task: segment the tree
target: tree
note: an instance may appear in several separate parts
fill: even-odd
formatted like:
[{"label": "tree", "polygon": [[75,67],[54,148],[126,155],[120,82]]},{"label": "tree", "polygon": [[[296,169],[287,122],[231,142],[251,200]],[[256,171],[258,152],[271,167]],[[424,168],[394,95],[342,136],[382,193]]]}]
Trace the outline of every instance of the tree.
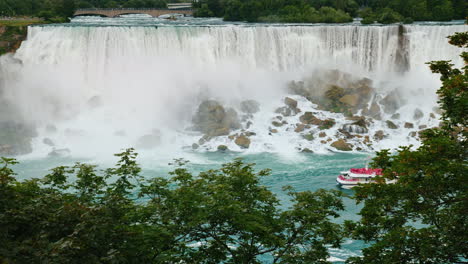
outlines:
[{"label": "tree", "polygon": [[224,165],[219,169],[207,170],[194,177],[185,166],[185,161],[177,160],[175,169],[169,178],[154,177],[147,180],[140,175],[141,170],[136,161],[137,154],[131,148],[117,155],[119,159],[115,167],[100,172],[92,165],[78,163],[71,167],[62,166],[54,169],[42,179],[32,179],[20,182],[15,179],[14,171],[10,167],[17,161],[4,158],[0,160],[0,250],[0,263],[82,263],[82,259],[94,263],[259,263],[258,256],[268,255],[274,263],[327,263],[328,251],[326,245],[339,247],[342,237],[341,227],[329,219],[339,216],[337,212],[343,209],[340,193],[336,191],[296,192],[289,187],[285,188],[292,202],[292,206],[285,210],[279,209],[280,201],[268,188],[260,184],[261,178],[269,175],[269,169],[255,172],[252,164],[246,164],[238,159]]},{"label": "tree", "polygon": [[[422,146],[413,151],[410,147],[402,147],[395,155],[386,150],[378,153],[372,165],[384,169],[384,178],[392,179],[398,176],[398,182],[394,184],[370,184],[356,189],[356,200],[364,205],[360,213],[363,218],[357,223],[347,222],[347,226],[355,238],[371,242],[371,246],[363,250],[363,257],[351,258],[348,263],[458,263],[468,258],[468,187],[468,169],[467,164],[468,156],[467,143],[468,133],[467,129],[468,95],[468,52],[461,53],[466,65],[461,69],[454,68],[450,61],[437,61],[429,63],[432,71],[440,74],[443,86],[438,90],[440,108],[444,111],[442,118],[443,124],[441,128],[428,129],[422,133]],[[448,37],[451,44],[460,47],[468,48],[468,31]]]}]

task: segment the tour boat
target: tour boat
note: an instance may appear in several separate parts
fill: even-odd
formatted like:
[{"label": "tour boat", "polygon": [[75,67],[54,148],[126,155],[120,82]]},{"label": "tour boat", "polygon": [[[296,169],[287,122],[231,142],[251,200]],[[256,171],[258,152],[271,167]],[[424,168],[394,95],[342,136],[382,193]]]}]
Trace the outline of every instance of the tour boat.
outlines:
[{"label": "tour boat", "polygon": [[[343,188],[351,188],[356,186],[359,184],[370,183],[375,182],[374,177],[382,175],[382,169],[357,168],[351,168],[350,170],[341,172],[339,176],[338,176],[336,180],[338,185]],[[397,180],[386,180],[386,183],[393,183]]]}]

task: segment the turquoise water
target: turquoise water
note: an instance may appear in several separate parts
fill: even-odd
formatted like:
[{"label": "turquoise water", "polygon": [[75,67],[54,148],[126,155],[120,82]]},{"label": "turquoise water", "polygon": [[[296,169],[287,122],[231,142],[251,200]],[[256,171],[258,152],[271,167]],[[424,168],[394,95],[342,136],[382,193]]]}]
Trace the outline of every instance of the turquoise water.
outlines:
[{"label": "turquoise water", "polygon": [[[328,155],[308,154],[299,154],[293,157],[285,157],[277,154],[267,153],[245,155],[233,152],[222,153],[218,152],[195,153],[190,152],[184,158],[192,161],[187,167],[194,173],[214,168],[219,168],[221,164],[231,161],[239,156],[249,163],[256,163],[256,169],[270,168],[272,172],[271,176],[264,177],[262,183],[270,188],[279,198],[282,202],[282,208],[290,205],[287,194],[281,190],[283,186],[290,185],[297,191],[316,190],[320,188],[340,190],[348,195],[352,195],[353,191],[340,189],[336,185],[335,179],[338,173],[351,167],[363,167],[368,159],[368,154],[332,153]],[[14,167],[19,179],[24,179],[34,177],[41,177],[47,174],[51,168],[61,165],[71,165],[77,161],[99,165],[103,169],[111,166],[117,159],[108,160],[61,158],[45,158],[43,159],[19,159],[20,163]],[[169,164],[170,158],[154,158],[146,153],[137,160],[143,169],[143,176],[148,177],[160,176],[169,178],[168,173],[174,168]],[[358,255],[364,244],[360,241],[346,240],[341,249],[330,249],[331,256],[335,263],[340,263],[348,257]],[[340,222],[346,219],[358,219],[357,211],[361,208],[352,200],[345,197],[344,202],[347,209],[341,213],[341,218],[335,221]]]}]

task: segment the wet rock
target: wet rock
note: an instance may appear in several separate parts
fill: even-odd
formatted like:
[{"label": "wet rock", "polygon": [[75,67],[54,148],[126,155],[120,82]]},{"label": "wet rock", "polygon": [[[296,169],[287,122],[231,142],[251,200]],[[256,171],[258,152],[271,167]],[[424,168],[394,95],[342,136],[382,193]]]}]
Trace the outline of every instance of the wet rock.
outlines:
[{"label": "wet rock", "polygon": [[296,109],[298,104],[299,103],[295,100],[289,97],[286,97],[284,100],[284,102],[288,107],[292,109]]},{"label": "wet rock", "polygon": [[276,108],[275,113],[276,113],[280,114],[286,117],[291,116],[292,114],[292,110],[288,107],[281,107],[277,109]]},{"label": "wet rock", "polygon": [[313,141],[314,140],[314,136],[313,133],[309,133],[307,134],[303,134],[302,137],[303,138],[309,141]]},{"label": "wet rock", "polygon": [[327,144],[327,141],[323,140],[321,140],[320,143],[323,144]]},{"label": "wet rock", "polygon": [[257,134],[254,132],[246,131],[245,134],[247,137],[254,136]]},{"label": "wet rock", "polygon": [[340,98],[339,101],[344,104],[349,106],[354,107],[358,105],[359,100],[359,96],[356,94],[349,94]]},{"label": "wet rock", "polygon": [[249,120],[246,124],[246,129],[249,129],[253,123],[250,121]]},{"label": "wet rock", "polygon": [[392,119],[396,119],[396,120],[400,119],[400,116],[402,116],[398,113],[396,113],[392,115],[391,118]]},{"label": "wet rock", "polygon": [[421,119],[424,115],[424,114],[421,110],[417,108],[418,109],[415,109],[413,117],[416,121],[417,120]]},{"label": "wet rock", "polygon": [[269,132],[272,133],[278,133],[278,130],[276,129],[271,129],[270,127]]},{"label": "wet rock", "polygon": [[281,116],[276,116],[277,119],[281,121],[283,120],[283,117]]},{"label": "wet rock", "polygon": [[435,119],[436,117],[434,113],[430,113],[430,118]]},{"label": "wet rock", "polygon": [[303,153],[313,153],[313,151],[308,148],[305,148],[300,151]]},{"label": "wet rock", "polygon": [[150,134],[147,134],[142,136],[138,139],[136,143],[136,147],[140,149],[151,149],[156,147],[160,145],[161,141],[161,137],[159,131],[154,131]]},{"label": "wet rock", "polygon": [[403,100],[400,94],[395,90],[389,94],[380,101],[381,104],[384,108],[384,112],[388,114],[391,114],[396,112],[401,106],[403,102]]},{"label": "wet rock", "polygon": [[260,109],[260,105],[257,101],[253,100],[245,100],[240,103],[240,110],[245,113],[253,114],[258,112]]},{"label": "wet rock", "polygon": [[331,146],[338,150],[345,151],[351,151],[352,149],[352,144],[347,143],[344,139],[339,139],[331,144]]},{"label": "wet rock", "polygon": [[55,145],[51,139],[49,138],[44,138],[43,141],[44,144],[52,147],[55,146]]},{"label": "wet rock", "polygon": [[304,124],[311,124],[318,125],[320,124],[322,120],[319,119],[314,116],[312,112],[306,112],[301,116],[300,117],[300,121]]},{"label": "wet rock", "polygon": [[382,130],[378,130],[380,131],[376,131],[376,133],[374,135],[374,139],[378,140],[382,140],[386,137],[384,131]]},{"label": "wet rock", "polygon": [[381,120],[381,110],[379,105],[375,102],[373,102],[370,107],[369,109],[364,109],[363,112],[364,115],[369,116],[377,120]]},{"label": "wet rock", "polygon": [[217,148],[218,151],[223,152],[227,151],[228,149],[229,148],[225,145],[219,145]]},{"label": "wet rock", "polygon": [[206,135],[210,137],[215,137],[219,136],[228,135],[231,129],[238,129],[241,127],[236,111],[233,109],[229,109],[225,110],[223,106],[219,102],[212,100],[202,101],[195,115],[192,120],[194,124],[194,129],[202,132]]},{"label": "wet rock", "polygon": [[88,100],[87,105],[89,108],[94,109],[99,107],[103,105],[102,100],[100,96],[94,96]]},{"label": "wet rock", "polygon": [[249,138],[248,137],[244,135],[242,135],[238,136],[235,140],[235,143],[242,148],[249,148],[251,142]]},{"label": "wet rock", "polygon": [[65,149],[54,149],[49,153],[48,154],[49,157],[62,157],[70,155],[71,151],[67,148],[63,148]]},{"label": "wet rock", "polygon": [[276,127],[280,127],[283,126],[283,123],[281,123],[277,121],[273,121],[272,124],[272,125]]},{"label": "wet rock", "polygon": [[0,123],[0,155],[8,155],[10,156],[27,154],[32,152],[32,138],[37,136],[37,132],[34,126],[28,125],[20,122],[12,121],[4,121]]},{"label": "wet rock", "polygon": [[387,120],[386,123],[388,128],[393,129],[397,129],[399,128],[396,124],[389,120]]},{"label": "wet rock", "polygon": [[198,150],[199,146],[197,143],[193,143],[192,145],[192,149],[196,150],[197,148]]},{"label": "wet rock", "polygon": [[[339,132],[343,135],[344,135],[346,139],[351,139],[355,137],[355,136],[349,133],[349,132],[342,129],[339,129],[338,132]],[[339,136],[339,134],[336,135]]]},{"label": "wet rock", "polygon": [[198,142],[199,145],[202,145],[208,141],[206,139],[202,137],[202,138],[199,139]]},{"label": "wet rock", "polygon": [[319,129],[322,130],[329,129],[335,125],[336,123],[336,121],[335,120],[330,118],[331,119],[322,120],[322,121],[319,126]]},{"label": "wet rock", "polygon": [[304,131],[305,129],[305,125],[300,123],[296,124],[295,132],[299,133]]},{"label": "wet rock", "polygon": [[405,122],[404,127],[407,128],[414,128],[414,124],[409,122]]},{"label": "wet rock", "polygon": [[47,126],[46,124],[45,131],[48,133],[56,133],[57,131],[57,129],[55,125],[49,124]]},{"label": "wet rock", "polygon": [[421,125],[418,127],[420,130],[428,128],[427,127],[427,125]]},{"label": "wet rock", "polygon": [[[368,144],[371,143],[370,138],[369,136],[365,136],[363,142],[364,144]],[[382,137],[383,139],[383,136]]]},{"label": "wet rock", "polygon": [[412,137],[416,137],[417,135],[418,134],[414,131],[413,131],[409,133],[409,136]]},{"label": "wet rock", "polygon": [[324,132],[320,132],[319,135],[320,138],[323,138],[327,136],[328,135]]}]

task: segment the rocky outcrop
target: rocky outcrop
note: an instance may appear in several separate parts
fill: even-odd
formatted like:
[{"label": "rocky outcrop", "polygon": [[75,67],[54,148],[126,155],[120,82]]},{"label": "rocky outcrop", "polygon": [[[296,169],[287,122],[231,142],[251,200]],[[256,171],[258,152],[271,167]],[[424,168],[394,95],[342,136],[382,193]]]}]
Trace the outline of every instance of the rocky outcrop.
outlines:
[{"label": "rocky outcrop", "polygon": [[343,139],[339,139],[331,144],[331,146],[338,150],[345,151],[351,151],[352,149],[352,145],[348,143]]},{"label": "rocky outcrop", "polygon": [[26,39],[27,35],[27,26],[0,26],[0,55],[11,52],[15,52],[20,46],[22,42]]},{"label": "rocky outcrop", "polygon": [[214,100],[208,100],[201,103],[195,115],[192,120],[194,125],[194,129],[203,133],[210,138],[229,134],[231,130],[235,129],[239,129],[241,126],[236,111],[233,109],[226,109],[218,102]]},{"label": "rocky outcrop", "polygon": [[229,148],[225,145],[219,145],[217,148],[218,151],[223,152],[227,151],[228,149]]},{"label": "rocky outcrop", "polygon": [[284,99],[284,103],[290,108],[293,109],[297,109],[298,102],[295,100],[289,97],[287,97]]}]

